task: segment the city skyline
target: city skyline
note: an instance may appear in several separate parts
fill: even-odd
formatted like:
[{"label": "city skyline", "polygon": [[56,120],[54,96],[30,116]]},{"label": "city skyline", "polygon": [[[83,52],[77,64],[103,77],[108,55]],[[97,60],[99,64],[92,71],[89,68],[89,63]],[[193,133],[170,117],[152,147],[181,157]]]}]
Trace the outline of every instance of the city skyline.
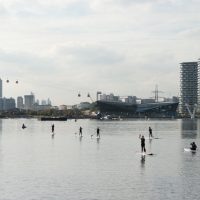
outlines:
[{"label": "city skyline", "polygon": [[[0,1],[0,18],[2,22],[0,56],[0,75],[3,82],[3,96],[15,98],[24,94],[29,94],[31,90],[42,99],[50,97],[54,105],[73,104],[83,101],[90,101],[87,97],[88,91],[94,99],[98,90],[107,93],[113,92],[117,95],[134,95],[140,97],[151,97],[156,84],[163,91],[165,96],[179,96],[179,63],[197,61],[200,56],[200,49],[198,42],[200,36],[199,21],[200,16],[199,12],[200,2],[196,0],[187,1],[183,0],[153,0],[87,0],[63,0],[43,2],[36,1],[10,0],[9,2]],[[80,91],[81,97],[77,98]],[[7,78],[11,81],[6,83]],[[20,82],[15,84],[16,79]]]}]

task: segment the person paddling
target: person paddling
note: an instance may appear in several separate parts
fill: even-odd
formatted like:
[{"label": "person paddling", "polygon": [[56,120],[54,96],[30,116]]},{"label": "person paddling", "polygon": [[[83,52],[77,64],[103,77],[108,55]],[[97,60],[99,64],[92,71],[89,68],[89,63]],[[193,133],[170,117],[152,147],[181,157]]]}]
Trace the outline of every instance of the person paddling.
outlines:
[{"label": "person paddling", "polygon": [[198,146],[194,143],[196,142],[192,142],[190,145],[191,145],[190,149],[194,151],[196,151],[197,147]]},{"label": "person paddling", "polygon": [[52,133],[54,133],[54,125],[53,123],[51,127],[52,129]]},{"label": "person paddling", "polygon": [[146,153],[145,143],[145,139],[143,135],[141,137],[141,134],[139,138],[141,139],[141,152],[144,153],[142,152]]},{"label": "person paddling", "polygon": [[82,137],[82,127],[80,127],[79,130],[79,136]]},{"label": "person paddling", "polygon": [[150,126],[149,128],[149,138],[153,138],[152,132],[152,128]]},{"label": "person paddling", "polygon": [[97,127],[97,138],[100,138],[100,129],[101,128]]},{"label": "person paddling", "polygon": [[23,122],[22,129],[25,129],[26,127],[24,123]]}]

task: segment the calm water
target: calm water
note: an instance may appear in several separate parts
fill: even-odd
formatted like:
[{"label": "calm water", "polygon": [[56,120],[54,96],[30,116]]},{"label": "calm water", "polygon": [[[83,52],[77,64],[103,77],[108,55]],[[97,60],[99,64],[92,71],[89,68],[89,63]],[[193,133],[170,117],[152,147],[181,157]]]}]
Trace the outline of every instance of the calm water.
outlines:
[{"label": "calm water", "polygon": [[[195,141],[200,149],[200,121],[186,121],[178,120],[160,121],[156,120],[144,121],[140,120],[120,121],[106,121],[84,120],[61,122],[55,122],[55,136],[52,140],[51,133],[51,126],[52,122],[42,122],[35,119],[6,119],[0,121],[0,200],[67,200],[132,200],[179,199],[200,199],[200,150],[193,154],[189,152],[184,152],[183,147],[189,147],[190,142]],[[145,159],[141,159],[140,150],[140,141],[137,136],[143,133],[146,137],[146,146],[147,152],[157,154],[154,156],[145,156]],[[150,125],[153,130],[153,135],[161,139],[148,140],[148,128]],[[96,134],[96,128],[98,125],[101,130],[101,139],[97,139],[96,135],[91,138],[91,134]],[[83,137],[79,139],[78,133],[79,126],[83,126]],[[24,131],[21,127],[24,122],[27,127]]]}]

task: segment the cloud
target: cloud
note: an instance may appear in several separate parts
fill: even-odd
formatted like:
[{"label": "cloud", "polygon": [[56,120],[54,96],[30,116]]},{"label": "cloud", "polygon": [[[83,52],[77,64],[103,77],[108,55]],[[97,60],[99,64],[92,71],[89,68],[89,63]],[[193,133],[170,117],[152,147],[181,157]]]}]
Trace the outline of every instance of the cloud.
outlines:
[{"label": "cloud", "polygon": [[[150,90],[151,92],[157,83],[161,90],[171,91],[171,94],[177,94],[178,89],[177,84],[179,81],[179,62],[198,59],[200,50],[199,43],[199,23],[200,15],[198,10],[200,6],[200,1],[196,0],[86,0],[50,0],[46,1],[32,0],[11,0],[0,2],[0,19],[2,19],[0,41],[1,39],[0,60],[0,71],[1,75],[4,79],[8,77],[20,77],[24,82],[24,86],[19,88],[22,94],[28,91],[33,91],[40,96],[46,95],[50,97],[54,95],[54,100],[57,104],[66,103],[72,103],[77,101],[77,95],[78,91],[95,93],[96,90],[102,90],[102,92],[113,92],[117,94],[144,96],[150,96]],[[10,91],[8,96],[12,96],[14,91]]]},{"label": "cloud", "polygon": [[69,61],[78,64],[76,63],[83,65],[88,65],[93,67],[96,66],[113,65],[117,63],[121,62],[125,59],[124,58],[123,56],[118,54],[114,51],[109,49],[102,46],[88,45],[81,45],[77,46],[73,46],[63,47],[59,49],[59,55],[65,56]]},{"label": "cloud", "polygon": [[[0,50],[0,63],[2,63],[1,66],[5,66],[6,65],[7,67],[6,72],[7,70],[7,74],[14,72],[15,76],[20,76],[21,72],[23,75],[27,73],[34,75],[40,76],[44,76],[49,70],[51,73],[55,73],[58,69],[59,68],[55,67],[54,60],[50,58],[46,58],[38,55],[36,54],[32,54],[24,52],[9,52],[2,50]],[[4,70],[3,67],[0,67],[1,72],[2,71]]]},{"label": "cloud", "polygon": [[49,1],[27,0],[22,0],[18,1],[14,0],[11,0],[11,1],[0,4],[7,9],[7,14],[11,16],[23,18],[23,17],[34,18],[39,18],[37,17],[43,18],[50,17],[48,18],[75,17],[80,17],[91,14],[91,11],[89,3],[85,0],[75,0],[61,1],[63,0],[57,1]]}]

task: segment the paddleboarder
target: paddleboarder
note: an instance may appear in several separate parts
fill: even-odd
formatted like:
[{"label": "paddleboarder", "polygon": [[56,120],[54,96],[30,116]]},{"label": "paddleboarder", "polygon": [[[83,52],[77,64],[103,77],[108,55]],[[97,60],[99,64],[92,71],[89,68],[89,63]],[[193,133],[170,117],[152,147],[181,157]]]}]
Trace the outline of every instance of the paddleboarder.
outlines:
[{"label": "paddleboarder", "polygon": [[100,138],[100,129],[101,128],[97,127],[97,138]]},{"label": "paddleboarder", "polygon": [[52,129],[52,133],[54,133],[54,123],[51,127]]},{"label": "paddleboarder", "polygon": [[23,122],[22,129],[25,129],[26,127],[24,123]]},{"label": "paddleboarder", "polygon": [[143,135],[142,136],[140,139],[141,139],[141,152],[144,153],[142,152],[146,153],[145,143],[145,139]]},{"label": "paddleboarder", "polygon": [[152,132],[152,128],[150,126],[149,128],[149,138],[153,138]]},{"label": "paddleboarder", "polygon": [[194,151],[196,151],[197,147],[198,146],[194,143],[196,142],[192,142],[190,145],[191,145],[190,149]]},{"label": "paddleboarder", "polygon": [[79,136],[82,137],[82,127],[80,127],[79,130]]}]

